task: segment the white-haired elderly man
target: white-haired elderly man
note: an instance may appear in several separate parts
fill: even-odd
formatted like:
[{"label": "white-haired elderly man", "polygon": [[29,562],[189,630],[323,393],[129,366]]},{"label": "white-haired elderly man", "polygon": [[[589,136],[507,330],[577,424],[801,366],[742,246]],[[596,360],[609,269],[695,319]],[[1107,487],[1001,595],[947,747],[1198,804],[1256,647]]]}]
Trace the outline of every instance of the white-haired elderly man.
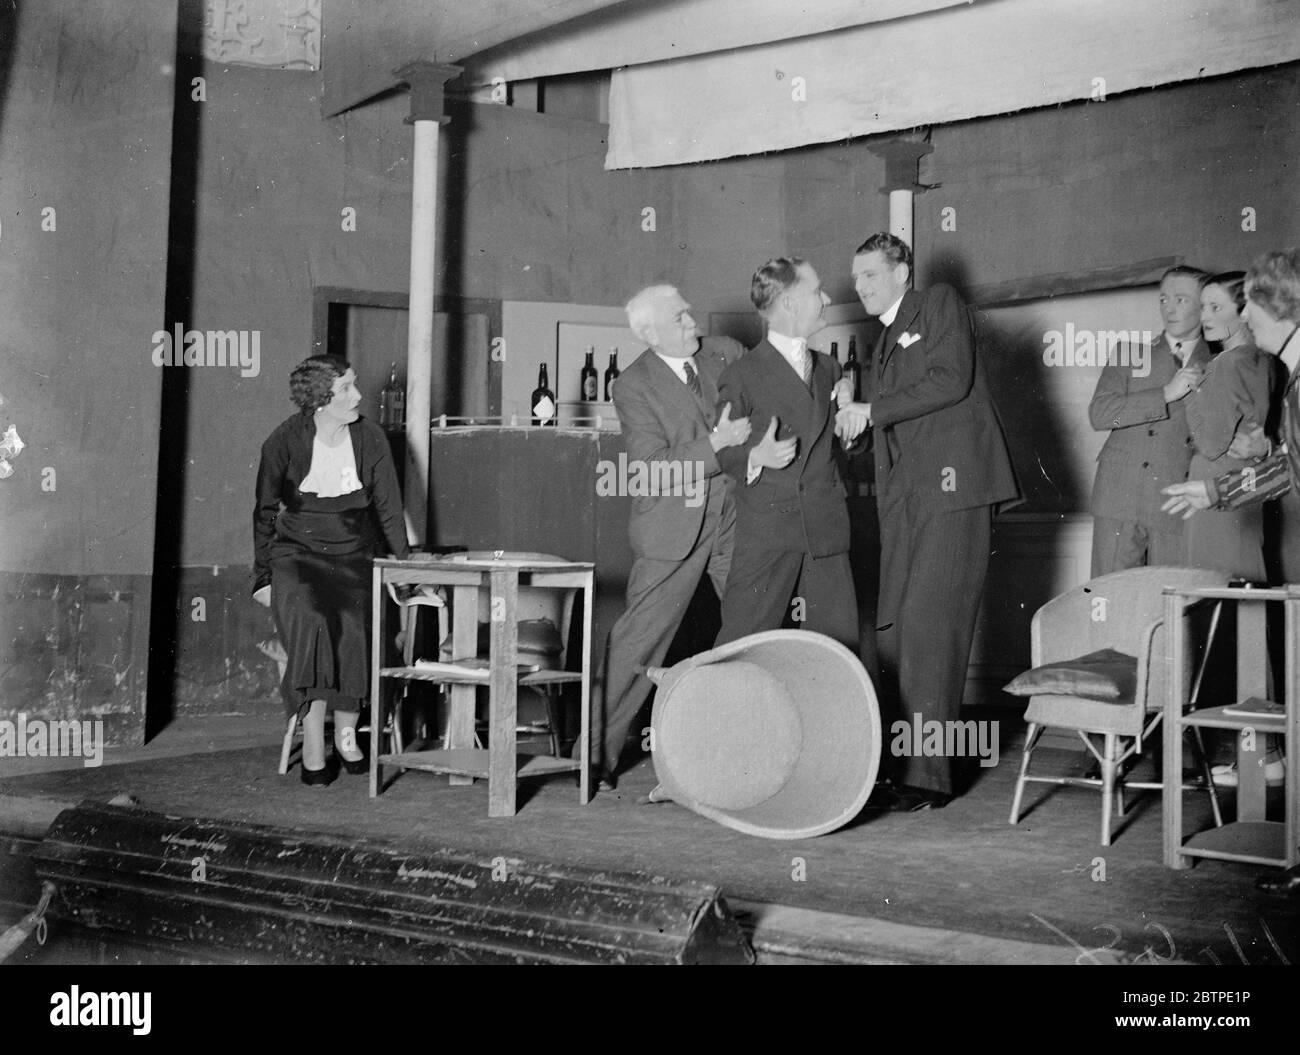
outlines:
[{"label": "white-haired elderly man", "polygon": [[729,405],[718,409],[718,379],[724,367],[744,354],[743,346],[728,338],[701,338],[689,305],[674,286],[654,285],[640,291],[627,304],[629,327],[648,347],[619,377],[612,392],[628,457],[628,480],[636,472],[652,486],[635,489],[628,531],[635,560],[628,579],[626,608],[611,632],[602,708],[597,710],[598,729],[593,754],[600,788],[612,791],[627,735],[653,685],[638,670],[661,664],[703,575],[707,575],[721,598],[731,561],[735,514],[728,481],[715,458],[718,450],[746,442],[750,433],[748,419],[731,419]]}]

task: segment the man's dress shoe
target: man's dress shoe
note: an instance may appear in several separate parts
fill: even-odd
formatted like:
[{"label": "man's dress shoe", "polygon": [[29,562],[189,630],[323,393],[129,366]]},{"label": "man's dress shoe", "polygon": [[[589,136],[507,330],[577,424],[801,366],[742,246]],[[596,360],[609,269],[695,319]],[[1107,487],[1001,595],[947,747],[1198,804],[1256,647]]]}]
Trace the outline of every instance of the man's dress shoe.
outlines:
[{"label": "man's dress shoe", "polygon": [[1256,880],[1256,888],[1264,892],[1293,897],[1300,897],[1300,866],[1295,866],[1280,873],[1261,877]]},{"label": "man's dress shoe", "polygon": [[871,810],[897,812],[917,812],[944,808],[952,799],[951,795],[927,789],[904,785],[892,785],[878,784],[864,808]]}]

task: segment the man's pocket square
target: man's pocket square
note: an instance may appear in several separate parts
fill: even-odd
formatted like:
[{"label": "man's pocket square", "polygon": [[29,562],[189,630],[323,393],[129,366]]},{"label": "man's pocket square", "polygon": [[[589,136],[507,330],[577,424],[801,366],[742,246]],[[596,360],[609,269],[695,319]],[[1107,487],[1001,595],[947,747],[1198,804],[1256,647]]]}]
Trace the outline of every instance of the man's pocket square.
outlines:
[{"label": "man's pocket square", "polygon": [[913,343],[921,339],[921,335],[904,332],[898,338],[896,343],[904,348],[908,347]]}]

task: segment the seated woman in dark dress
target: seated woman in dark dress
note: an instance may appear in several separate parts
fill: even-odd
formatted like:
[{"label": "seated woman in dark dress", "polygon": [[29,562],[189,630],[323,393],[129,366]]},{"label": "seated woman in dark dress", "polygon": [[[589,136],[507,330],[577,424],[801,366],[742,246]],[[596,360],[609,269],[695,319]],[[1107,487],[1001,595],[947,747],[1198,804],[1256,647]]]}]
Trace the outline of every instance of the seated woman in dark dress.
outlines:
[{"label": "seated woman in dark dress", "polygon": [[381,428],[357,414],[360,398],[352,369],[343,357],[324,355],[305,359],[290,375],[290,394],[300,411],[281,424],[262,445],[254,518],[255,564],[254,598],[272,608],[277,629],[288,656],[281,691],[288,715],[304,712],[302,782],[314,785],[330,784],[337,770],[324,749],[325,714],[333,712],[335,747],[349,773],[367,771],[354,737],[358,714],[369,694],[371,558],[380,551],[381,535],[388,551],[401,558],[409,555],[401,497],[388,442]]}]

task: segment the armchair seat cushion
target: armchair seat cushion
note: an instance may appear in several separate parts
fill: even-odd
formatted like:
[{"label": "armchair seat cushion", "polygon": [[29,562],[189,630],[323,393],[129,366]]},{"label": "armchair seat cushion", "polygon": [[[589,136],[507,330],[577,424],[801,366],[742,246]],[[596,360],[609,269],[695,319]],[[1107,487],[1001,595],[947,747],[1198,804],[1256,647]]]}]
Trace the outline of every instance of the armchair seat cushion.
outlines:
[{"label": "armchair seat cushion", "polygon": [[1063,695],[1103,701],[1133,700],[1135,696],[1138,658],[1107,647],[1076,658],[1042,665],[1022,673],[1004,687],[1004,692],[1019,696]]}]

